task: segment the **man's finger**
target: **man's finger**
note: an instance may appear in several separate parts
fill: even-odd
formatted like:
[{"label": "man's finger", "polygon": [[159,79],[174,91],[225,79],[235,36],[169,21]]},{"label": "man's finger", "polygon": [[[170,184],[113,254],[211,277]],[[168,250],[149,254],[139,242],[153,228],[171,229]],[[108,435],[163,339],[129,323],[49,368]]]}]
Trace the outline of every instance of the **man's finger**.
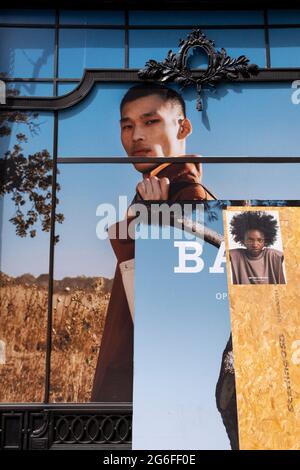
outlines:
[{"label": "man's finger", "polygon": [[164,177],[159,180],[160,184],[161,192],[161,199],[163,200],[167,200],[168,198],[169,192],[170,180],[166,177]]},{"label": "man's finger", "polygon": [[160,200],[161,198],[161,189],[159,179],[155,176],[154,176],[150,178],[150,180],[152,188],[152,195],[151,199],[156,200]]},{"label": "man's finger", "polygon": [[145,188],[145,195],[147,199],[150,199],[152,192],[152,186],[149,178],[145,178],[143,181]]},{"label": "man's finger", "polygon": [[146,189],[143,181],[142,181],[138,183],[136,187],[136,190],[140,195],[144,200],[146,193]]}]

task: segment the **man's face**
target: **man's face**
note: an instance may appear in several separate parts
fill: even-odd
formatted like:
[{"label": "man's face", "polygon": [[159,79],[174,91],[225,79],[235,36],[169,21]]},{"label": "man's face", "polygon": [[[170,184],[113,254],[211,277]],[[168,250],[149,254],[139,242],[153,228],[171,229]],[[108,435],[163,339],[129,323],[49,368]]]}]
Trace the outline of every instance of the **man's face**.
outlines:
[{"label": "man's face", "polygon": [[[179,106],[171,101],[165,101],[157,95],[153,94],[146,97],[139,98],[131,102],[126,103],[123,107],[121,117],[121,138],[123,146],[128,156],[135,157],[141,156],[150,157],[176,156],[184,152],[185,138],[187,134],[182,129],[181,125],[184,117]],[[149,171],[157,165],[154,163],[136,163],[134,165],[137,170],[143,172]]]},{"label": "man's face", "polygon": [[248,230],[245,235],[244,242],[245,247],[246,246],[247,250],[251,256],[259,256],[263,249],[265,245],[265,240],[264,233],[258,230]]}]

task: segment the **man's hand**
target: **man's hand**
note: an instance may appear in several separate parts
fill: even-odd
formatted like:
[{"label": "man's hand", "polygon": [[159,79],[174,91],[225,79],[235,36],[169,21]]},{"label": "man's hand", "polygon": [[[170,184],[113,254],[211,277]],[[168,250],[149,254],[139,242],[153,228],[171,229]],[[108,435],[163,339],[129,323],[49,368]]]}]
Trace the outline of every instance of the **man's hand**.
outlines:
[{"label": "man's hand", "polygon": [[144,200],[168,200],[169,187],[170,183],[169,179],[165,177],[161,178],[154,176],[150,176],[149,178],[145,178],[137,185],[136,190]]}]

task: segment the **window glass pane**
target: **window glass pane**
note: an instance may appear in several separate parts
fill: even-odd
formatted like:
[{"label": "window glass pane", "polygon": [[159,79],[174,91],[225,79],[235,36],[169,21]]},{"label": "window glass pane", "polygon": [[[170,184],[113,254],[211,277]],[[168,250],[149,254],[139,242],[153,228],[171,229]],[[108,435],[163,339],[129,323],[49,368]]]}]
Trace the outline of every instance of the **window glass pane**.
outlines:
[{"label": "window glass pane", "polygon": [[59,83],[58,86],[58,95],[63,95],[68,93],[74,90],[79,84],[79,82],[70,82],[68,83]]},{"label": "window glass pane", "polygon": [[[36,118],[27,116],[21,112],[12,114],[28,123],[7,125],[12,131],[9,136],[0,138],[1,156],[9,149],[13,152],[7,156],[9,164],[6,168],[12,168],[17,159],[18,180],[16,171],[3,171],[4,179],[3,189],[4,193],[0,201],[1,220],[0,271],[1,281],[0,286],[1,294],[0,337],[4,344],[5,352],[0,365],[0,377],[1,383],[0,402],[40,402],[44,401],[48,292],[49,246],[50,236],[48,219],[51,199],[51,168],[41,171],[40,163],[51,160],[53,128],[52,116],[43,112]],[[28,139],[27,143],[18,141],[17,137],[22,132]],[[2,114],[1,131],[7,124],[7,119]],[[40,199],[37,206],[30,197],[34,195]],[[29,165],[29,155],[35,156],[35,160]],[[31,128],[30,122],[38,124],[39,128]],[[14,144],[20,144],[20,149],[14,148]],[[43,190],[38,184],[43,183]],[[43,152],[45,148],[49,153]]]},{"label": "window glass pane", "polygon": [[0,52],[0,71],[10,77],[35,78],[48,78],[53,76],[53,63],[54,41],[54,30],[43,29],[7,28],[0,28]]},{"label": "window glass pane", "polygon": [[[10,196],[6,196],[1,200],[3,223],[1,232],[1,308],[0,325],[1,339],[5,344],[5,359],[0,365],[0,377],[1,381],[0,402],[42,402],[44,398],[46,347],[48,292],[48,273],[49,233],[43,232],[40,224],[36,224],[37,234],[35,238],[26,237],[22,238],[16,234],[15,229],[9,219],[16,216],[16,207]],[[27,201],[27,209],[30,209],[30,205]]]},{"label": "window glass pane", "polygon": [[[295,92],[290,83],[242,83],[232,84],[229,83],[218,85],[215,93],[208,91],[204,92],[204,112],[197,112],[196,107],[194,90],[187,90],[183,93],[187,106],[187,112],[193,124],[193,132],[188,139],[188,152],[205,155],[214,155],[283,156],[299,155],[299,147],[297,139],[298,132],[300,105],[293,104],[291,95]],[[201,139],[197,132],[201,133]]]},{"label": "window glass pane", "polygon": [[54,10],[48,10],[26,9],[0,9],[0,22],[6,23],[35,24],[39,23],[44,24],[53,24],[55,21],[55,14]]},{"label": "window glass pane", "polygon": [[273,164],[208,164],[203,165],[203,183],[220,199],[235,199],[239,200],[246,199],[269,200],[284,199],[299,200],[299,187],[298,183],[300,176],[300,164]]},{"label": "window glass pane", "polygon": [[197,25],[218,25],[257,24],[263,24],[263,12],[258,10],[240,11],[224,11],[220,10],[216,11],[208,11],[202,10],[186,11],[177,10],[173,11],[129,11],[129,24],[132,25]]},{"label": "window glass pane", "polygon": [[300,9],[293,9],[288,10],[280,9],[278,10],[269,10],[268,13],[268,20],[269,24],[300,24]]},{"label": "window glass pane", "polygon": [[[11,111],[9,114],[16,117],[13,122],[8,123],[6,118],[4,122],[11,130],[10,134],[0,138],[0,146],[1,158],[7,150],[12,150],[16,142],[18,134],[23,134],[28,137],[27,142],[23,141],[21,145],[27,155],[46,149],[52,154],[53,150],[53,125],[54,125],[52,112],[38,112],[36,119],[33,115],[33,113],[26,112],[22,112],[20,119],[24,116],[28,116],[27,120],[28,124],[24,124],[16,121],[18,111]],[[32,125],[29,125],[31,121]]]},{"label": "window glass pane", "polygon": [[60,10],[60,24],[74,24],[87,25],[91,24],[106,25],[124,25],[125,20],[123,11],[116,11],[102,10],[104,11],[96,10]]},{"label": "window glass pane", "polygon": [[77,30],[60,30],[59,77],[74,78],[81,78],[84,68],[124,68],[124,31],[118,30]]},{"label": "window glass pane", "polygon": [[[61,164],[59,168],[58,181],[61,187],[59,204],[56,209],[65,216],[65,220],[55,228],[60,240],[55,247],[55,286],[53,300],[53,345],[51,359],[51,402],[80,402],[91,401],[92,386],[99,353],[116,264],[116,258],[109,239],[99,239],[100,230],[98,224],[105,218],[96,214],[97,208],[102,204],[109,204],[116,209],[116,221],[124,217],[128,206],[132,200],[139,177],[132,165],[120,164],[77,165]],[[119,200],[121,195],[127,199],[120,210]],[[117,366],[116,373],[123,373]]]},{"label": "window glass pane", "polygon": [[[193,132],[187,139],[187,152],[209,156],[237,156],[241,155],[256,156],[291,156],[299,154],[297,138],[299,118],[299,106],[292,103],[292,94],[298,92],[288,83],[275,83],[271,84],[255,83],[227,83],[218,85],[215,92],[205,90],[203,94],[204,111],[200,112],[196,110],[196,93],[194,88],[186,89],[183,93],[187,108],[187,112],[193,126]],[[126,156],[120,140],[119,109],[121,100],[132,84],[97,84],[85,99],[73,108],[67,109],[59,113],[59,153],[60,157],[77,156]],[[80,139],[70,138],[80,135]]]},{"label": "window glass pane", "polygon": [[[121,100],[128,88],[127,84],[122,85],[118,84],[96,84],[93,89],[83,101],[74,107],[59,112],[59,141],[58,152],[60,157],[75,156],[124,156],[125,154],[121,144],[120,135],[120,116],[119,109]],[[79,139],[75,136],[81,136]]]},{"label": "window glass pane", "polygon": [[[155,36],[151,30],[138,30],[129,32],[129,38],[130,50],[129,59],[130,67],[135,68],[143,67],[150,58],[160,61],[166,58],[169,48],[177,53],[178,49],[179,38],[186,38],[190,31],[165,30],[155,31]],[[262,67],[265,67],[265,57],[264,34],[262,30],[250,30],[210,30],[204,31],[209,39],[214,40],[217,49],[224,47],[232,58],[241,55],[245,55],[254,63]]]},{"label": "window glass pane", "polygon": [[19,91],[19,96],[53,96],[53,84],[49,83],[23,82],[11,82],[8,84],[10,89]]},{"label": "window glass pane", "polygon": [[270,29],[269,33],[270,37],[271,57],[271,67],[300,67],[300,28],[293,28],[291,29]]}]

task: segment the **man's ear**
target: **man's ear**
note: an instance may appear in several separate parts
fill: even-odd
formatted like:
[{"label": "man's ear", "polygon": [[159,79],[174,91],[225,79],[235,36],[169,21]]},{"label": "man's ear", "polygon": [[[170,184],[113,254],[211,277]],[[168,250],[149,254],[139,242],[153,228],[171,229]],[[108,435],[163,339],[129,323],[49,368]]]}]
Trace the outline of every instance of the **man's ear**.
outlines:
[{"label": "man's ear", "polygon": [[191,122],[188,118],[184,118],[179,120],[180,127],[179,128],[178,133],[177,135],[178,139],[183,139],[190,135],[192,132],[192,126]]}]

